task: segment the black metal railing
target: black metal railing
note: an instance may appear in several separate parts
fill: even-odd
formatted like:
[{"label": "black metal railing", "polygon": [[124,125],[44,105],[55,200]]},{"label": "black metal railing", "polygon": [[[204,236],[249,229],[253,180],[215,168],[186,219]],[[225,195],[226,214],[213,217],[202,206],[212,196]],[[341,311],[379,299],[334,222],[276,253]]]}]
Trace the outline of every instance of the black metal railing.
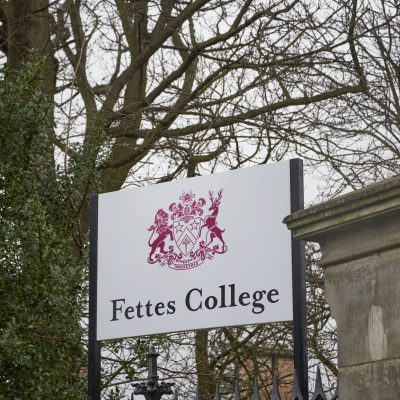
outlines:
[{"label": "black metal railing", "polygon": [[[147,382],[137,383],[133,384],[134,390],[128,399],[133,400],[135,395],[143,395],[146,400],[160,400],[162,396],[174,394],[173,400],[180,400],[177,392],[172,390],[173,383],[163,382],[159,383],[157,360],[158,354],[153,346],[147,354],[149,362],[148,367],[148,377]],[[309,396],[310,400],[328,400],[328,399],[323,389],[320,369],[318,366],[317,371],[316,378],[313,392]],[[297,374],[295,370],[291,400],[305,400],[301,392]],[[277,376],[274,375],[271,395],[269,400],[281,400]],[[260,398],[260,392],[257,378],[254,382],[251,400],[268,400]],[[236,380],[233,400],[242,400],[239,380]],[[217,383],[214,400],[222,400],[220,387]],[[339,400],[337,388],[335,393],[329,400]],[[198,388],[196,392],[195,400],[201,400]]]}]

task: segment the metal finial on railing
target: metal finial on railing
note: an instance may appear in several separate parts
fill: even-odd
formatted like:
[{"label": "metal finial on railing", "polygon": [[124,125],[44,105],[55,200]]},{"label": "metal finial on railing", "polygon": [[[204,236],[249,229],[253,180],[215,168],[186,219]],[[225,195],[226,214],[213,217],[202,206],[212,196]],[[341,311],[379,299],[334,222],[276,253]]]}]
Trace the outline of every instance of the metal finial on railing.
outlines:
[{"label": "metal finial on railing", "polygon": [[175,384],[164,382],[158,383],[158,375],[157,358],[159,355],[152,346],[150,350],[147,354],[148,360],[148,379],[147,383],[138,383],[131,385],[135,388],[133,393],[136,395],[143,395],[146,400],[160,400],[163,395],[168,394],[173,394],[171,387]]},{"label": "metal finial on railing", "polygon": [[149,382],[151,381],[155,383],[158,383],[157,359],[160,354],[156,352],[154,346],[152,346],[147,354],[149,364],[148,369],[148,378]]},{"label": "metal finial on railing", "polygon": [[335,392],[331,400],[337,400],[339,399],[338,392],[338,384],[335,391]]},{"label": "metal finial on railing", "polygon": [[173,398],[173,400],[178,400],[178,395],[176,391],[177,390],[175,390]]},{"label": "metal finial on railing", "polygon": [[294,371],[294,379],[292,395],[291,400],[303,400],[303,398],[300,387],[298,379],[297,371],[295,369]]},{"label": "metal finial on railing", "polygon": [[316,379],[314,392],[312,397],[311,400],[327,400],[327,399],[324,393],[321,376],[320,368],[318,365],[317,370]]},{"label": "metal finial on railing", "polygon": [[221,400],[220,389],[219,384],[217,384],[216,387],[215,395],[214,399],[217,400]]},{"label": "metal finial on railing", "polygon": [[196,389],[195,400],[200,400],[200,390],[198,385],[197,384]]},{"label": "metal finial on railing", "polygon": [[277,380],[276,374],[274,374],[273,379],[273,384],[271,396],[271,400],[281,400],[281,397],[279,392],[279,388]]},{"label": "metal finial on railing", "polygon": [[259,389],[257,377],[255,377],[254,382],[252,398],[251,400],[261,400],[260,397],[259,393]]},{"label": "metal finial on railing", "polygon": [[236,379],[235,384],[235,389],[234,400],[241,400],[240,388],[240,384],[238,379]]}]

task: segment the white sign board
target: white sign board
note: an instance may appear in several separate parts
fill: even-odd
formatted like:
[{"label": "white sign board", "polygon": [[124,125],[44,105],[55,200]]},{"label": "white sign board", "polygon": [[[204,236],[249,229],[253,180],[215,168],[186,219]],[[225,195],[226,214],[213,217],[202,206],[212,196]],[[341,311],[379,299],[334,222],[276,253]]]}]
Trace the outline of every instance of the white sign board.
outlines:
[{"label": "white sign board", "polygon": [[291,212],[290,181],[290,161],[199,177],[98,195],[97,294],[97,340],[102,340],[167,332],[288,320],[293,320],[291,234],[281,220]]}]

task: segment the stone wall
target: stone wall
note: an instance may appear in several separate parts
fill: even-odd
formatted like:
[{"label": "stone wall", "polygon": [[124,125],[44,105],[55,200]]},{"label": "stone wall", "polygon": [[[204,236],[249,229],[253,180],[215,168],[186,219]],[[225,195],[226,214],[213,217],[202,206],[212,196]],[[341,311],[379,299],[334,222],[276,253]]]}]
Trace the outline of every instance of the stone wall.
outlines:
[{"label": "stone wall", "polygon": [[337,324],[338,332],[339,400],[389,400],[400,399],[400,175],[379,183],[285,217],[285,222],[296,238],[320,243],[322,255],[320,263],[325,269],[324,279],[327,300]]}]

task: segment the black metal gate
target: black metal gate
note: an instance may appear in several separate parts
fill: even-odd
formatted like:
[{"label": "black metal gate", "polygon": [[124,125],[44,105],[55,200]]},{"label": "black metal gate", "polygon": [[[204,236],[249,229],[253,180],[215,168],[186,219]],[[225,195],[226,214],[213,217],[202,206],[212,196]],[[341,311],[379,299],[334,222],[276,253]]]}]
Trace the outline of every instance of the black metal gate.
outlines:
[{"label": "black metal gate", "polygon": [[[159,381],[157,361],[158,354],[153,347],[147,352],[148,362],[148,377],[146,382],[136,383],[132,384],[134,391],[126,400],[133,400],[135,395],[143,395],[146,400],[159,400],[166,395],[173,395],[173,400],[179,400],[178,393],[171,388],[176,384],[174,383]],[[310,400],[328,400],[328,398],[323,389],[321,375],[319,367],[318,368],[313,392],[309,394]],[[303,400],[304,396],[301,392],[299,381],[295,371],[291,400]],[[274,374],[273,381],[272,392],[269,400],[281,400],[279,389],[277,376]],[[268,400],[261,397],[257,379],[254,382],[251,400]],[[240,382],[236,379],[235,389],[233,395],[233,400],[241,400]],[[217,384],[215,393],[214,400],[223,400],[220,391],[220,386]],[[329,400],[339,400],[337,388],[336,392]],[[198,388],[197,390],[195,400],[201,400]]]}]

